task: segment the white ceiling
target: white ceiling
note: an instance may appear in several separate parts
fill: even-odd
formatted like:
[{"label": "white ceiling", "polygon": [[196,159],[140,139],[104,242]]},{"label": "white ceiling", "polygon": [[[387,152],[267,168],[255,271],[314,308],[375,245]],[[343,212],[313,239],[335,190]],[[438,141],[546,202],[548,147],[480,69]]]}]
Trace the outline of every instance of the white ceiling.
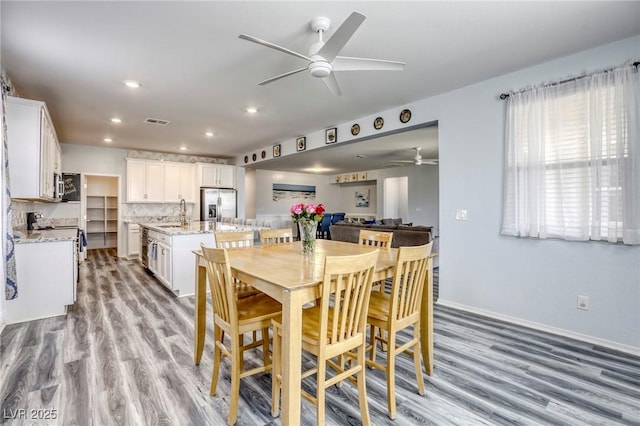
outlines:
[{"label": "white ceiling", "polygon": [[[12,2],[0,2],[2,65],[23,97],[44,100],[49,107],[61,142],[101,146],[105,137],[113,138],[112,147],[224,157],[231,157],[408,103],[565,55],[640,34],[640,2],[581,1],[559,2],[362,2],[226,2],[220,1],[198,2],[93,2]],[[317,37],[308,29],[311,17],[326,16],[334,22],[325,39],[355,10],[368,16],[340,55],[389,59],[407,62],[404,72],[336,72],[344,95],[334,98],[322,83],[304,72],[261,87],[255,83],[307,64],[302,60],[237,38],[243,32],[305,54]],[[351,161],[360,148],[355,144],[307,152],[264,163],[259,167],[298,170],[296,162],[308,166],[311,156],[324,156]],[[394,147],[396,157],[412,158],[415,139],[407,142],[369,141],[366,153],[387,163],[392,153],[375,153],[375,146]],[[170,120],[169,126],[159,127],[142,123],[147,117]],[[131,91],[122,83],[129,78],[142,82],[142,88]],[[432,150],[433,141],[425,137],[419,146]],[[260,109],[252,116],[243,110],[250,105]],[[122,125],[109,123],[112,116],[122,117]],[[215,138],[205,138],[205,130],[215,131]]]}]

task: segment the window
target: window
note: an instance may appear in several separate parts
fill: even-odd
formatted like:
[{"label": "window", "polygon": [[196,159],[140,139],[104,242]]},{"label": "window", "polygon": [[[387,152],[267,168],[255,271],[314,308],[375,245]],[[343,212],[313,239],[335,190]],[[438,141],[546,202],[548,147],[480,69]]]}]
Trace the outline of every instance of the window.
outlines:
[{"label": "window", "polygon": [[638,107],[640,86],[635,66],[629,66],[594,74],[564,83],[536,88],[516,93],[508,97],[507,116],[504,196],[502,234],[507,235],[542,238],[559,238],[569,240],[599,240],[629,244],[640,244],[640,155]]}]

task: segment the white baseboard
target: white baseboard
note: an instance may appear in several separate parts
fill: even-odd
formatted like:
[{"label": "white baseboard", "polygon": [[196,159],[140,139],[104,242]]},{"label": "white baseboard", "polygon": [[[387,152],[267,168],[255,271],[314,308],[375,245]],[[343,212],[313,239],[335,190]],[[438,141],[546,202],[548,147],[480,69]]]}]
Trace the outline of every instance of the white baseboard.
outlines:
[{"label": "white baseboard", "polygon": [[493,318],[507,322],[558,335],[602,346],[630,354],[636,356],[640,356],[640,348],[622,344],[615,342],[579,333],[564,329],[558,328],[527,320],[469,306],[446,300],[440,298],[436,303],[440,305],[449,307]]}]

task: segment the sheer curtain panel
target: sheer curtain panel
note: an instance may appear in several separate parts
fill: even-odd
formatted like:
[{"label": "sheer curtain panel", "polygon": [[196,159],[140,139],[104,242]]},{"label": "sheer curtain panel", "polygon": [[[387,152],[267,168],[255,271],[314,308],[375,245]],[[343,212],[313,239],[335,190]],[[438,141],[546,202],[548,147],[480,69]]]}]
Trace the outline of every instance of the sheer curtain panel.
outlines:
[{"label": "sheer curtain panel", "polygon": [[623,67],[592,74],[567,82],[534,88],[510,94],[507,107],[505,171],[502,234],[513,236],[587,241],[591,240],[640,245],[640,111],[638,107],[640,95],[639,74],[633,64]]}]

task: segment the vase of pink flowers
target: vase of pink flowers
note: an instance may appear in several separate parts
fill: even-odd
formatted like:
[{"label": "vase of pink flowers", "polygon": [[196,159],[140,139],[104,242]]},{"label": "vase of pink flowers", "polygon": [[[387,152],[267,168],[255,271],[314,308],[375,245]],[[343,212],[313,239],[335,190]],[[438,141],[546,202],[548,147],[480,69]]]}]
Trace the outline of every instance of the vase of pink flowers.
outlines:
[{"label": "vase of pink flowers", "polygon": [[293,221],[298,224],[302,246],[302,253],[305,255],[310,255],[314,253],[315,247],[316,235],[318,223],[323,219],[325,210],[324,205],[320,204],[315,205],[311,203],[299,203],[292,206],[290,210]]}]

